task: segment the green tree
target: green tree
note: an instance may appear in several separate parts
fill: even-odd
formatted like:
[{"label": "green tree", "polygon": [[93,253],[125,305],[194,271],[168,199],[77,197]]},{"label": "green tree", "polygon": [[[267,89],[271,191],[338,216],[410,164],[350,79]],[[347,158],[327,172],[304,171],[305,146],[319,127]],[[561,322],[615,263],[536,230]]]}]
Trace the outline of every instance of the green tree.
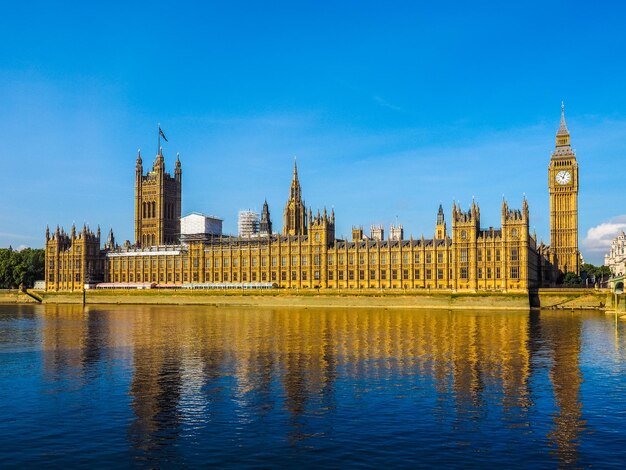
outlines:
[{"label": "green tree", "polygon": [[574,273],[572,272],[567,272],[564,277],[563,280],[563,285],[567,287],[577,287],[582,286],[582,281],[580,277]]},{"label": "green tree", "polygon": [[602,284],[606,281],[611,277],[611,272],[609,266],[595,266],[589,263],[586,263],[581,266],[580,271],[581,277],[585,280],[586,278],[588,284],[591,285],[598,284],[598,283]]},{"label": "green tree", "polygon": [[13,264],[12,253],[13,251],[11,247],[7,249],[0,249],[0,288],[10,288],[13,283]]},{"label": "green tree", "polygon": [[14,250],[10,247],[7,249],[0,249],[0,288],[17,288],[21,283],[28,287],[32,287],[35,281],[44,277],[44,271],[45,253],[43,249],[33,249],[29,248],[19,251]]},{"label": "green tree", "polygon": [[580,269],[580,273],[581,277],[585,278],[585,277],[590,279],[595,277],[596,273],[597,267],[592,264],[588,263],[584,263],[581,267]]}]

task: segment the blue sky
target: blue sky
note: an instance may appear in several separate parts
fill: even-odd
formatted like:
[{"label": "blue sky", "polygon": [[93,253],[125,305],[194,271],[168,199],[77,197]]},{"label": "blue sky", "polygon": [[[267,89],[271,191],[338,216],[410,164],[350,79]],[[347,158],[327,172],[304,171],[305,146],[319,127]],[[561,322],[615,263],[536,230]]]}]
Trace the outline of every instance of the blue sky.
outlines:
[{"label": "blue sky", "polygon": [[199,211],[223,217],[226,231],[235,233],[238,209],[260,209],[266,197],[276,229],[282,225],[282,213],[289,189],[293,160],[297,156],[304,198],[311,208],[335,207],[338,236],[349,236],[352,225],[403,223],[406,234],[432,236],[438,204],[443,203],[448,220],[453,199],[468,207],[474,196],[481,206],[482,226],[499,226],[502,194],[513,207],[520,207],[524,193],[529,198],[531,225],[544,240],[550,239],[547,169],[564,99],[568,124],[580,166],[580,242],[585,259],[599,264],[608,240],[626,225],[623,197],[626,142],[626,62],[624,58],[626,4],[619,2],[448,2],[152,2],[141,4],[77,2],[71,6],[18,2],[4,6],[0,24],[0,246],[42,246],[45,225],[100,224],[103,230],[113,227],[119,241],[133,237],[134,164],[138,147],[148,165],[156,153],[156,126],[159,121],[170,142],[164,144],[165,163],[171,171],[178,151],[183,165],[183,212]]}]

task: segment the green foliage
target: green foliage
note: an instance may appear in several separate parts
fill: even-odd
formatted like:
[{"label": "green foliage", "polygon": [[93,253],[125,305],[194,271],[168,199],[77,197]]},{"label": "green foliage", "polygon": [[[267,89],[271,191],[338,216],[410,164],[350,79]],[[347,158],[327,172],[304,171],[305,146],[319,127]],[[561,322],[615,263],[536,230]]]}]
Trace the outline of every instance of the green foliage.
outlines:
[{"label": "green foliage", "polygon": [[578,287],[582,285],[582,280],[579,276],[572,272],[567,272],[569,273],[566,273],[563,279],[563,286],[570,287]]},{"label": "green foliage", "polygon": [[580,273],[582,277],[594,277],[597,267],[589,263],[584,263],[580,268]]},{"label": "green foliage", "polygon": [[27,287],[32,287],[35,281],[40,279],[44,279],[44,271],[45,253],[43,249],[35,249],[27,248],[17,252],[10,247],[7,249],[0,249],[0,288],[16,288],[23,284]]},{"label": "green foliage", "polygon": [[602,282],[608,280],[611,276],[611,272],[609,266],[596,266],[586,263],[581,266],[580,272],[583,279],[588,279],[590,283]]}]

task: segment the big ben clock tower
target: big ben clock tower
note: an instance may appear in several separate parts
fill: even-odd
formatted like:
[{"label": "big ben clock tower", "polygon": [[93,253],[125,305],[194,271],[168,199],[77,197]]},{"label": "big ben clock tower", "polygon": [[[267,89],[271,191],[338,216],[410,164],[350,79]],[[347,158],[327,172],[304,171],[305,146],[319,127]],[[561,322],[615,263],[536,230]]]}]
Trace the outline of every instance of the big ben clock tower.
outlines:
[{"label": "big ben clock tower", "polygon": [[562,273],[571,272],[579,274],[578,223],[578,189],[579,185],[578,172],[578,165],[575,154],[570,145],[570,135],[566,125],[564,114],[564,106],[562,103],[562,109],[560,125],[556,135],[556,146],[551,158],[548,170],[550,201],[550,240],[551,256],[554,267]]}]

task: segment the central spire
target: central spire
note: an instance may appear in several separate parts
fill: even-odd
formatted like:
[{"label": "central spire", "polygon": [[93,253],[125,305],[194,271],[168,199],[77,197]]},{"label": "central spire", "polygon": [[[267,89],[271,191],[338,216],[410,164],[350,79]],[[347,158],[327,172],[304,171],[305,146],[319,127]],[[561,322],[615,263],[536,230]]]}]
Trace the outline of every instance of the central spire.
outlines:
[{"label": "central spire", "polygon": [[440,225],[444,223],[444,214],[442,205],[440,203],[437,215],[437,225]]},{"label": "central spire", "polygon": [[297,163],[294,156],[294,165],[293,176],[290,191],[290,196],[285,207],[284,216],[283,235],[306,235],[307,231],[306,209],[301,196],[301,189],[297,172]]},{"label": "central spire", "polygon": [[291,198],[295,200],[300,200],[301,190],[299,180],[298,178],[297,167],[296,157],[294,157],[294,166],[292,182],[291,187]]}]

